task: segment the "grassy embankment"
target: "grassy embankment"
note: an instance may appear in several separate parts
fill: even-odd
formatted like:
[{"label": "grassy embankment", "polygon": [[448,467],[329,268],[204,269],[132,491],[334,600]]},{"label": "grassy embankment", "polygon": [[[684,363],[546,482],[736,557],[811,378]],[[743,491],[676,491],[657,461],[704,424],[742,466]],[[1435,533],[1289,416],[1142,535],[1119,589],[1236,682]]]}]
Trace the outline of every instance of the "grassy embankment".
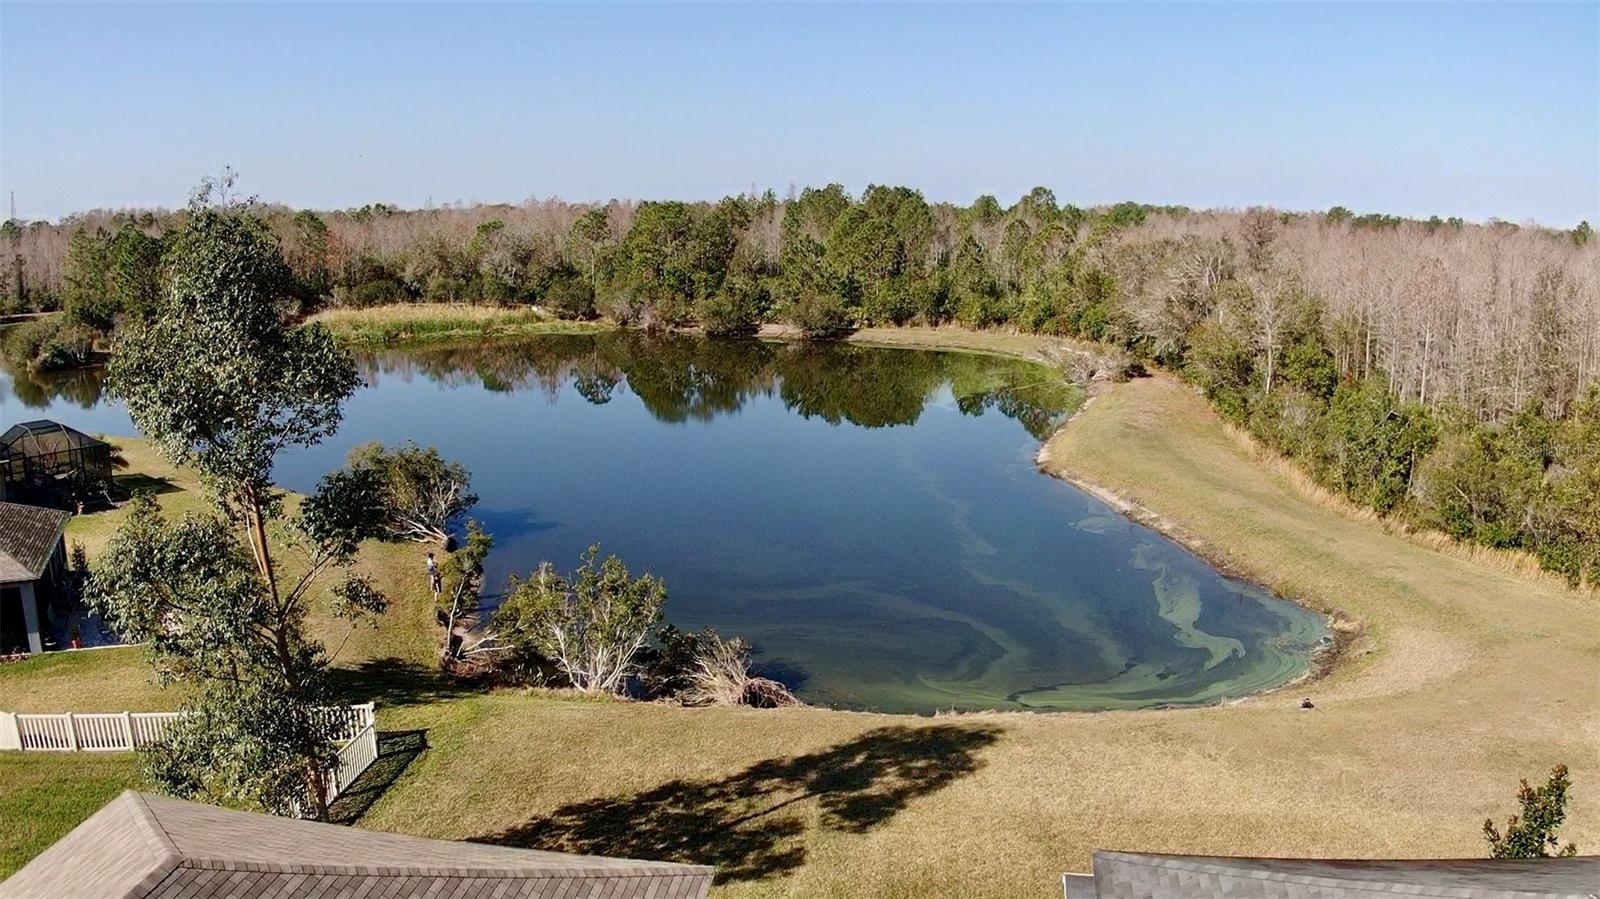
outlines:
[{"label": "grassy embankment", "polygon": [[[415,591],[373,632],[357,632],[345,661],[390,658],[379,719],[386,728],[425,728],[431,746],[361,821],[362,826],[441,837],[495,839],[519,845],[712,862],[723,871],[718,896],[1048,896],[1060,870],[1082,870],[1095,846],[1181,852],[1301,855],[1482,855],[1480,821],[1508,812],[1515,781],[1566,761],[1577,785],[1566,835],[1593,852],[1600,835],[1600,602],[1541,577],[1430,550],[1311,494],[1287,474],[1254,458],[1195,394],[1168,377],[1112,386],[1049,443],[1041,464],[1131,499],[1208,555],[1314,607],[1343,609],[1366,625],[1351,662],[1313,685],[1215,708],[1057,715],[986,714],[930,719],[810,710],[691,710],[518,692],[452,695],[427,673],[426,603]],[[51,819],[27,834],[4,835],[0,865],[25,858],[94,807],[95,798],[55,803],[51,786],[108,796],[132,777],[132,763],[68,756],[0,758],[0,819],[42,809]],[[131,677],[101,653],[81,653],[83,668],[51,684],[36,661],[0,668],[0,707],[56,707],[61,684],[80,684],[84,702],[102,698],[94,686]],[[968,335],[969,349],[1035,355],[1049,349],[1022,336]],[[413,568],[413,547],[371,547],[362,563]],[[908,331],[860,337],[875,342],[955,344],[948,334]],[[133,690],[92,707],[125,707]],[[1315,696],[1317,710],[1298,710],[1299,692]]]}]

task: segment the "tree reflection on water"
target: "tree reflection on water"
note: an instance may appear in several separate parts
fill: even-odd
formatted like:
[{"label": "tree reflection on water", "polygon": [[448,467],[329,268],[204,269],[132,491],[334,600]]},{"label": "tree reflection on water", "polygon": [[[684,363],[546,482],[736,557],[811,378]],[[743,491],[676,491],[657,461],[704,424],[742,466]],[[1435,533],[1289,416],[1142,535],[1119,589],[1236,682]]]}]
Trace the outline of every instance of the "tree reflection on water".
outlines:
[{"label": "tree reflection on water", "polygon": [[1080,392],[1063,377],[1036,363],[967,354],[874,348],[847,344],[803,344],[614,332],[595,335],[553,335],[493,344],[415,348],[366,354],[359,360],[367,375],[422,376],[444,384],[476,383],[493,392],[537,389],[554,398],[568,383],[589,403],[604,404],[624,384],[656,419],[667,422],[704,421],[737,411],[752,397],[777,395],[787,408],[803,416],[873,428],[914,424],[939,387],[948,384],[962,413],[976,416],[992,409],[1019,422],[1040,440],[1077,404]]}]

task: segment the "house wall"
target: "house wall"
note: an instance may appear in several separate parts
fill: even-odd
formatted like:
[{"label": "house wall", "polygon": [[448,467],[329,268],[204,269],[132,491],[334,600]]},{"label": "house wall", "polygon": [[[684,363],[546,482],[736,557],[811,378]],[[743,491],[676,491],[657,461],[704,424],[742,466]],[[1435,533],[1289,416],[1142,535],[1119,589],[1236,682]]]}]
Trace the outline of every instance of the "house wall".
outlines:
[{"label": "house wall", "polygon": [[22,611],[19,589],[15,585],[0,586],[0,650],[9,651],[13,649],[26,646],[26,627]]},{"label": "house wall", "polygon": [[40,653],[44,651],[44,637],[49,631],[50,623],[55,617],[50,603],[54,596],[54,583],[48,570],[46,575],[37,581],[8,584],[0,590],[0,625],[3,625],[5,644],[3,648],[21,648],[24,642],[29,653]]}]

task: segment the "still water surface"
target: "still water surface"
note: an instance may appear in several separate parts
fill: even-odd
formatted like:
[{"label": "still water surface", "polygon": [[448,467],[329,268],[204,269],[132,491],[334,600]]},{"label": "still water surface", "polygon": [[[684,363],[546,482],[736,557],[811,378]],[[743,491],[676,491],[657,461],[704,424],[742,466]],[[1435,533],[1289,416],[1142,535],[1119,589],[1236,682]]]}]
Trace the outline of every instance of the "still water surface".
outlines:
[{"label": "still water surface", "polygon": [[[1327,633],[1320,617],[1219,573],[1178,545],[1125,519],[1080,490],[1038,472],[1032,460],[1040,442],[1081,398],[1045,368],[1014,360],[927,351],[607,335],[539,338],[514,345],[388,351],[359,357],[368,384],[347,403],[345,422],[334,440],[282,458],[277,479],[292,489],[308,489],[360,442],[417,440],[469,465],[481,501],[474,514],[496,538],[488,574],[491,589],[549,559],[568,569],[591,542],[667,579],[667,618],[682,628],[710,627],[754,642],[763,672],[787,682],[811,703],[901,712],[986,708],[1097,709],[1208,702],[1277,686],[1305,672],[1310,649]],[[0,374],[0,422],[50,417],[92,433],[132,433],[125,411],[100,395],[93,374],[42,382]]]}]

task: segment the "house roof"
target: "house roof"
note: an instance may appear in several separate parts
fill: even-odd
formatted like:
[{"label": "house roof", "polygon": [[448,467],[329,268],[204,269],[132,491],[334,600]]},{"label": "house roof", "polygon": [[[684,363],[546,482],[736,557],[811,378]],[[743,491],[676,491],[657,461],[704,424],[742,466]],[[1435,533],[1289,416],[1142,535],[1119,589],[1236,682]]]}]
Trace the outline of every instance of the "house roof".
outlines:
[{"label": "house roof", "polygon": [[0,454],[16,453],[26,456],[49,454],[70,449],[106,446],[105,442],[70,427],[51,420],[41,419],[15,424],[0,435]]},{"label": "house roof", "polygon": [[1181,896],[1202,899],[1317,896],[1326,899],[1365,899],[1400,895],[1428,899],[1589,899],[1600,889],[1600,857],[1522,860],[1474,859],[1375,860],[1240,858],[1097,851],[1093,857],[1095,893],[1080,882],[1067,884],[1082,895],[1121,899]]},{"label": "house roof", "polygon": [[240,896],[304,899],[339,896],[474,899],[528,897],[564,899],[602,895],[610,899],[705,899],[713,875],[710,867],[565,854],[413,837],[239,811],[126,791],[0,885],[0,899],[178,899],[217,899]]},{"label": "house roof", "polygon": [[70,517],[68,513],[59,510],[0,501],[0,584],[35,580],[42,575]]}]

